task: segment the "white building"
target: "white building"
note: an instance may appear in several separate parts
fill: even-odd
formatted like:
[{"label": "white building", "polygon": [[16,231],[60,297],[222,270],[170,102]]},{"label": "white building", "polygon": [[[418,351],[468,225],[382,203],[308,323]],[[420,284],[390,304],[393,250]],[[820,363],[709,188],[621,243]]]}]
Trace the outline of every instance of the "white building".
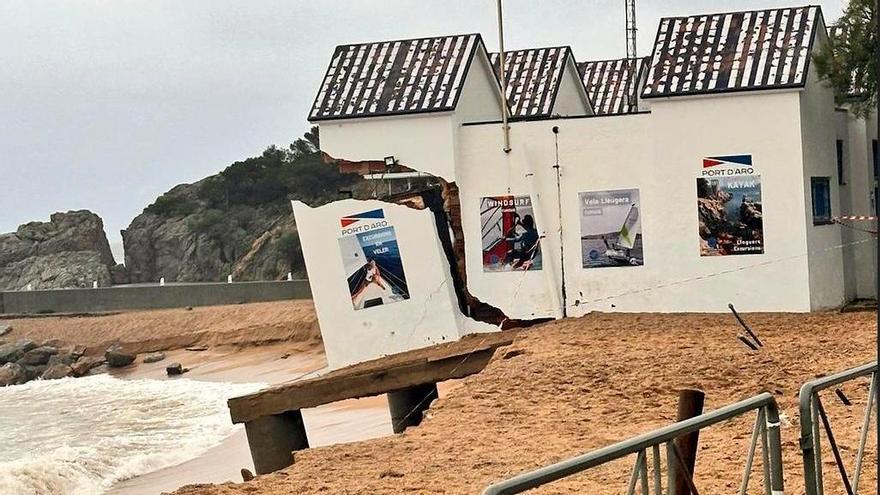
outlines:
[{"label": "white building", "polygon": [[[832,222],[832,217],[873,213],[872,142],[876,149],[876,126],[835,107],[832,90],[821,83],[809,58],[829,38],[819,6],[662,18],[651,57],[636,61],[602,61],[577,63],[568,47],[523,50],[506,53],[507,96],[502,98],[496,70],[499,56],[488,53],[479,34],[341,46],[336,50],[309,119],[320,125],[322,149],[331,157],[358,163],[393,157],[400,165],[445,179],[449,225],[459,249],[451,267],[441,255],[424,262],[418,254],[401,255],[408,281],[458,269],[469,313],[476,299],[499,309],[510,319],[558,318],[596,311],[726,311],[729,303],[744,311],[811,311],[837,307],[854,298],[874,297],[873,235]],[[299,231],[313,287],[324,285],[315,276],[343,263],[337,250],[328,245],[339,232],[312,230],[299,219],[337,223],[340,217],[376,206],[347,202],[313,210],[297,205]],[[419,314],[437,295],[412,288],[407,300],[363,312],[343,307],[350,288],[338,281],[314,295],[325,336],[329,320],[348,313],[347,325],[386,314]],[[408,242],[411,253],[438,251],[437,227],[427,219]],[[505,100],[510,111],[509,152],[505,152],[501,117]],[[454,308],[455,291],[446,291],[444,305]],[[468,323],[460,323],[454,333],[469,333]],[[419,347],[417,342],[402,342],[398,348]],[[532,223],[541,239],[534,247]],[[854,226],[873,231],[874,223]]]}]

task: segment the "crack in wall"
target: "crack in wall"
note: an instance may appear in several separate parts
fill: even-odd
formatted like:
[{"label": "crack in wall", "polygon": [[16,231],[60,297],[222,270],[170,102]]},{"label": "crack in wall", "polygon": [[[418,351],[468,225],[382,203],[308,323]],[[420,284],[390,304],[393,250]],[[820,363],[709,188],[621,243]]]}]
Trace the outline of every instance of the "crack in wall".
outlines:
[{"label": "crack in wall", "polygon": [[438,238],[444,250],[452,279],[459,308],[463,315],[473,320],[497,326],[502,329],[524,327],[551,320],[553,318],[521,319],[511,319],[499,308],[476,297],[467,289],[466,255],[459,191],[455,182],[447,181],[442,177],[416,170],[396,163],[390,166],[383,161],[352,161],[334,158],[323,152],[325,162],[338,167],[341,173],[353,173],[361,175],[384,173],[419,172],[423,174],[425,179],[437,182],[437,186],[424,188],[420,190],[371,198],[391,204],[396,204],[419,210],[429,209],[434,215]]}]

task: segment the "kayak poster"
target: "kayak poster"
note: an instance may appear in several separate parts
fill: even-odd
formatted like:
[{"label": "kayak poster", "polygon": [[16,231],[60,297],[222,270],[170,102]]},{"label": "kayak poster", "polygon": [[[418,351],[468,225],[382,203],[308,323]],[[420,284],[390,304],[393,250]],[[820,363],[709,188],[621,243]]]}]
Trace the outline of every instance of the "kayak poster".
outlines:
[{"label": "kayak poster", "polygon": [[346,275],[352,305],[355,310],[360,310],[407,300],[410,296],[395,230],[385,217],[383,209],[378,209],[341,218],[341,236],[338,240]]},{"label": "kayak poster", "polygon": [[717,256],[762,254],[764,250],[761,181],[760,175],[742,175],[706,177],[697,178],[697,201],[699,220],[700,252],[701,256]]},{"label": "kayak poster", "polygon": [[622,189],[579,193],[581,240],[582,268],[593,268],[629,266],[641,266],[644,262],[639,189]]},{"label": "kayak poster", "polygon": [[535,216],[530,196],[509,196],[482,197],[480,205],[480,219],[481,223],[483,268],[484,272],[503,272],[537,270],[542,270],[542,256]]}]

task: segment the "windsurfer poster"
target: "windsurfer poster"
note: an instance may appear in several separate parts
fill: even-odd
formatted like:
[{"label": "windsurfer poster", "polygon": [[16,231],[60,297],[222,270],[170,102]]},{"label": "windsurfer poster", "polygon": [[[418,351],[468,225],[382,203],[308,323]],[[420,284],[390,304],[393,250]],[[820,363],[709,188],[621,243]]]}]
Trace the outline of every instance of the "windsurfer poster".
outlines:
[{"label": "windsurfer poster", "polygon": [[353,309],[358,310],[403,301],[410,297],[395,231],[386,218],[383,209],[378,209],[341,218],[341,236],[339,242]]},{"label": "windsurfer poster", "polygon": [[592,268],[626,266],[639,266],[644,263],[641,224],[641,207],[638,189],[585,192],[579,193],[581,234],[582,264],[583,268]]},{"label": "windsurfer poster", "polygon": [[700,249],[701,256],[715,256],[761,254],[764,252],[761,183],[760,175],[746,175],[703,177],[697,178]]},{"label": "windsurfer poster", "polygon": [[501,272],[535,270],[542,270],[542,257],[537,226],[530,196],[499,196],[481,198],[480,215],[482,236],[483,272]]}]

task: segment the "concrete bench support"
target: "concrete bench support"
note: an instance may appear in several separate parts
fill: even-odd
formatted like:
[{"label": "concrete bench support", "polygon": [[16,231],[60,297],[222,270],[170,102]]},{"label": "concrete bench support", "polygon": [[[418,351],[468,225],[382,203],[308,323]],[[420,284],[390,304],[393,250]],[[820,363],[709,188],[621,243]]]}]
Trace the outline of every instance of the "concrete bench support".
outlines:
[{"label": "concrete bench support", "polygon": [[261,474],[268,474],[294,464],[293,451],[307,449],[309,445],[300,409],[278,414],[260,417],[245,423],[246,433],[256,473]]},{"label": "concrete bench support", "polygon": [[421,422],[422,414],[438,396],[436,383],[447,380],[463,378],[479,372],[487,366],[497,348],[511,344],[516,333],[512,331],[466,336],[457,341],[389,356],[335,370],[316,378],[288,382],[244,396],[229,399],[228,403],[233,424],[246,424],[247,437],[257,474],[263,474],[287,467],[293,463],[293,451],[309,448],[300,410],[344,400],[387,394],[394,432],[398,433]]},{"label": "concrete bench support", "polygon": [[435,399],[439,397],[436,383],[429,383],[386,393],[392,420],[392,428],[395,433],[402,433],[408,426],[417,426],[421,422],[423,413]]}]

